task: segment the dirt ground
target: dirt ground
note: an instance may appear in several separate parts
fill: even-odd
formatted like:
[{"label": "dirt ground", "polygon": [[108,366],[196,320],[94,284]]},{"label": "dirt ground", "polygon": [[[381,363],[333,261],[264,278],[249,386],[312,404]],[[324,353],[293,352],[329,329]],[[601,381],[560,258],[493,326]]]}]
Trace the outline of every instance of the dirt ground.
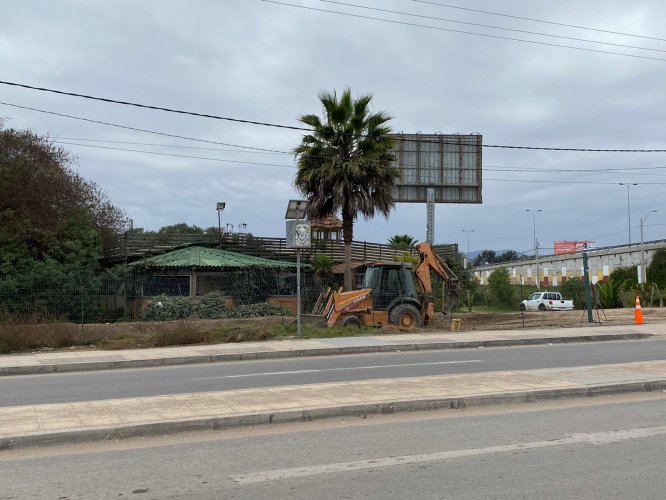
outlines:
[{"label": "dirt ground", "polygon": [[[449,317],[439,315],[430,327],[425,330],[442,329],[450,329],[451,319],[460,319],[460,331],[491,330],[498,330],[528,328],[539,328],[576,327],[588,322],[587,311],[579,310],[572,311],[520,312],[484,313],[480,312],[469,313],[465,312],[455,313]],[[634,308],[621,308],[623,309],[593,310],[593,320],[604,325],[624,325],[635,324]],[[666,307],[662,308],[643,308],[642,311],[645,322],[653,322],[666,323]]]}]

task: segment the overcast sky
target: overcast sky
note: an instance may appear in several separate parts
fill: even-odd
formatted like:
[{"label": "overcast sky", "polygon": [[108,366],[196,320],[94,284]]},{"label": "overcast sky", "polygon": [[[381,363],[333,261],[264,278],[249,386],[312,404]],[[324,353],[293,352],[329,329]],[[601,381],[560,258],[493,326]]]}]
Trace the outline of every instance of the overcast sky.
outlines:
[{"label": "overcast sky", "polygon": [[[666,149],[666,3],[656,0],[485,1],[481,0],[434,0],[430,3],[407,0],[350,0],[350,4],[405,13],[392,13],[314,0],[286,0],[291,4],[364,16],[355,17],[254,0],[0,1],[0,80],[126,101],[254,121],[297,126],[300,113],[321,113],[318,92],[351,88],[353,94],[373,93],[374,109],[391,113],[393,130],[408,133],[481,133],[485,145],[610,149]],[[255,236],[284,237],[287,200],[300,197],[291,185],[295,172],[293,155],[213,144],[218,143],[290,152],[299,142],[302,132],[149,110],[0,85],[0,116],[7,119],[5,126],[49,135],[77,156],[79,173],[104,189],[113,203],[127,213],[137,228],[154,229],[179,222],[217,227],[216,201],[226,201],[221,225],[245,223]],[[527,209],[536,210],[536,235],[543,253],[551,253],[555,240],[594,240],[598,247],[628,243],[630,210],[632,243],[640,241],[640,219],[654,209],[644,227],[646,240],[666,238],[666,153],[574,152],[483,148],[483,204],[472,205],[441,204],[436,206],[435,243],[459,243],[461,251],[480,249],[509,249],[532,253],[534,216]],[[408,234],[423,241],[426,231],[426,205],[400,203],[387,219],[358,220],[354,239],[382,243],[395,234]],[[13,107],[9,104],[207,141],[200,142],[141,132]],[[497,13],[504,16],[458,9],[453,6]],[[638,183],[628,189],[617,183]]]}]

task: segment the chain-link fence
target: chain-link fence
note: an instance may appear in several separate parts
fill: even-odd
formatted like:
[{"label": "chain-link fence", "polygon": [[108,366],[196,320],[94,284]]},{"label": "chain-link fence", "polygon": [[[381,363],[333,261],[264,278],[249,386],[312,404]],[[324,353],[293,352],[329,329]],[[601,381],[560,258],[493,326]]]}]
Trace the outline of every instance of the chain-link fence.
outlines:
[{"label": "chain-link fence", "polygon": [[[156,273],[144,275],[128,272],[78,273],[58,276],[6,275],[0,276],[0,323],[30,323],[60,321],[74,323],[107,323],[144,319],[145,308],[158,297],[190,297],[195,303],[213,292],[226,297],[225,306],[231,308],[241,305],[265,303],[274,303],[289,309],[294,307],[297,291],[296,272],[261,268],[246,268],[242,270],[204,273],[178,274]],[[323,287],[336,284],[324,282],[307,273],[301,273],[301,295],[304,312],[311,308]]]}]

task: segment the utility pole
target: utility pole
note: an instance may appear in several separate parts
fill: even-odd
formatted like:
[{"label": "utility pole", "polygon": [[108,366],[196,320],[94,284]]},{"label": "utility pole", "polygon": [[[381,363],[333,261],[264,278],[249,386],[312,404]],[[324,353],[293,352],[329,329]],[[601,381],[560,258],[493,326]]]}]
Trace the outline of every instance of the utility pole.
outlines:
[{"label": "utility pole", "polygon": [[630,187],[633,186],[638,186],[638,183],[618,183],[619,185],[628,187],[627,188],[627,198],[628,220],[628,227],[629,245],[631,245],[631,225],[630,202]]},{"label": "utility pole", "polygon": [[538,264],[538,249],[539,245],[536,236],[536,212],[542,212],[542,209],[526,209],[527,212],[531,212],[533,216],[533,238],[535,253],[536,281],[536,286],[537,290],[540,290],[539,267]]},{"label": "utility pole", "polygon": [[646,265],[645,260],[644,247],[643,226],[645,221],[647,220],[651,213],[659,211],[655,209],[650,211],[645,217],[640,219],[640,260],[641,266],[640,279],[640,283],[642,284],[646,283],[646,271],[645,267]]},{"label": "utility pole", "polygon": [[470,259],[469,257],[470,249],[470,233],[472,233],[476,231],[473,229],[470,230],[462,229],[462,232],[467,233],[467,251],[466,255],[468,263]]}]

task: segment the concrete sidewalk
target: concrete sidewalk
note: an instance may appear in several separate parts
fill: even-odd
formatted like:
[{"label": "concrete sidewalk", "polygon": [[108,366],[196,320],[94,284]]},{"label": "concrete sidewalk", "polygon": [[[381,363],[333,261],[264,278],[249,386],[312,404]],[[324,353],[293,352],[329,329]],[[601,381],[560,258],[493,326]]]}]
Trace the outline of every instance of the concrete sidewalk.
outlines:
[{"label": "concrete sidewalk", "polygon": [[534,329],[494,331],[415,333],[321,339],[285,340],[207,345],[109,351],[95,350],[64,350],[6,355],[0,355],[0,376],[59,372],[149,367],[182,364],[241,360],[400,351],[486,347],[614,340],[639,339],[666,335],[666,324],[657,324],[608,326],[595,324],[572,328]]},{"label": "concrete sidewalk", "polygon": [[508,371],[375,380],[170,395],[72,403],[19,406],[0,408],[0,450],[28,446],[109,439],[196,430],[212,430],[230,427],[346,416],[488,405],[591,396],[627,392],[666,390],[666,360],[632,363],[518,371]]}]

